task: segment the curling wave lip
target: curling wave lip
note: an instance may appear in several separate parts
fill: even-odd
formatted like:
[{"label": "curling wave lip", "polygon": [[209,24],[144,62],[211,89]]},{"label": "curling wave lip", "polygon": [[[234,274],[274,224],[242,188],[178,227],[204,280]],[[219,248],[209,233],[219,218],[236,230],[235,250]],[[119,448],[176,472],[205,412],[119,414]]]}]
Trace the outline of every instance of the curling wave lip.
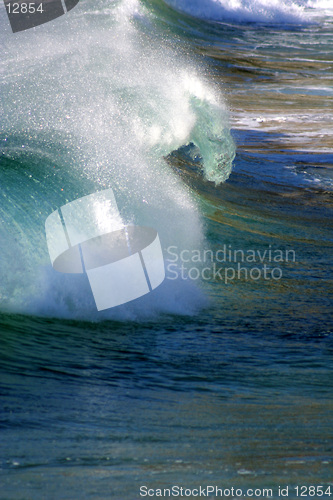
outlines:
[{"label": "curling wave lip", "polygon": [[13,33],[26,30],[35,27],[53,20],[65,14],[76,6],[79,2],[79,0],[36,0],[32,2],[28,0],[26,2],[21,0],[17,1],[13,0],[4,0],[4,2]]},{"label": "curling wave lip", "polygon": [[57,271],[64,273],[86,273],[89,281],[98,311],[111,308],[128,302],[147,294],[159,286],[165,280],[165,271],[163,255],[158,234],[155,229],[143,226],[123,225],[112,189],[108,189],[84,197],[69,203],[52,213],[46,220],[45,226],[47,243],[52,266]]}]

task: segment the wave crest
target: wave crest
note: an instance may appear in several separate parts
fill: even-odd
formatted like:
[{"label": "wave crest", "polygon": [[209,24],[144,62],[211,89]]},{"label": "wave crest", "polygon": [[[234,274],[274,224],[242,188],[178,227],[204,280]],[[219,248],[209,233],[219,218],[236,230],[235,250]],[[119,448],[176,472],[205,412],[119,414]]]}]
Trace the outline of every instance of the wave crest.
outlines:
[{"label": "wave crest", "polygon": [[314,8],[323,9],[332,7],[330,0],[296,0],[292,1],[286,0],[164,0],[170,7],[195,17],[207,20],[217,21],[221,22],[225,21],[248,22],[275,23],[302,23],[308,21],[305,11],[306,8]]}]

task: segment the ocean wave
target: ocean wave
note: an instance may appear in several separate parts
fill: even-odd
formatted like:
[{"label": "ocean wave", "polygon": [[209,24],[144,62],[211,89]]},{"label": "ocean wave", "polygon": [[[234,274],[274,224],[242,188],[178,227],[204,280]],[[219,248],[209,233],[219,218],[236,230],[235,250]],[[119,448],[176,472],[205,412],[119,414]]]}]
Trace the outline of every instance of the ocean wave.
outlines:
[{"label": "ocean wave", "polygon": [[[164,158],[175,149],[193,141],[201,151],[204,177],[216,183],[224,181],[230,175],[235,148],[229,129],[226,107],[215,91],[199,74],[194,66],[166,40],[165,35],[154,30],[153,22],[147,10],[136,0],[125,0],[110,7],[110,2],[98,2],[100,16],[96,16],[96,7],[82,1],[69,19],[62,19],[22,33],[18,36],[2,32],[3,57],[1,89],[3,112],[1,127],[2,165],[0,172],[1,193],[0,216],[2,223],[0,228],[1,276],[0,292],[1,308],[6,310],[72,317],[89,316],[81,287],[59,278],[50,268],[45,239],[44,222],[51,212],[66,203],[84,195],[110,187],[114,189],[121,214],[126,223],[151,226],[157,230],[163,245],[175,244],[179,247],[196,248],[202,244],[203,236],[201,216],[194,196],[171,169]],[[156,299],[140,302],[141,306],[127,309],[140,316],[165,311],[187,314],[193,310],[195,290],[174,285],[156,293]],[[146,23],[151,23],[148,37],[145,31]]]},{"label": "ocean wave", "polygon": [[198,18],[221,22],[225,21],[246,22],[274,23],[301,23],[309,21],[308,12],[304,12],[306,8],[317,9],[327,9],[332,8],[331,0],[295,0],[290,2],[289,0],[186,0],[164,0],[169,6],[177,10]]}]

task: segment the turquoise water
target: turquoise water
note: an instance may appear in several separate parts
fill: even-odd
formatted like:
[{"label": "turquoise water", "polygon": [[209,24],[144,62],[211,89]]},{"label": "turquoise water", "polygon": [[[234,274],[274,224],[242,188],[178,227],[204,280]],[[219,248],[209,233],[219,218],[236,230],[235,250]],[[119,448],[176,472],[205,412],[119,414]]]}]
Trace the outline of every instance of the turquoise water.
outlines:
[{"label": "turquoise water", "polygon": [[[332,497],[332,210],[332,13],[327,2],[239,2],[133,1],[83,1],[65,17],[13,36],[1,11],[1,98],[2,102],[0,184],[0,388],[1,394],[0,499],[140,499],[140,485],[153,488],[214,486],[243,489],[240,498],[248,498],[247,488],[271,488],[275,499],[279,488],[289,486],[288,498],[297,498],[296,486],[325,486],[326,498]],[[60,206],[79,197],[112,187],[124,220],[129,223],[153,226],[159,233],[165,257],[166,280],[157,290],[135,301],[98,314],[85,277],[55,273],[49,261],[44,228],[46,217]]]}]

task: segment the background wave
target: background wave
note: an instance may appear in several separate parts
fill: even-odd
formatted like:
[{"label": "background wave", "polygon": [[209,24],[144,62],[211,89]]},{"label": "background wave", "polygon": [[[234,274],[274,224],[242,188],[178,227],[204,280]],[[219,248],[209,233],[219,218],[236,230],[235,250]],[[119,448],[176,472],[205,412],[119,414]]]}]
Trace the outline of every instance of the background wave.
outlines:
[{"label": "background wave", "polygon": [[293,1],[285,0],[194,0],[164,0],[168,5],[177,10],[198,18],[222,22],[225,21],[248,22],[279,23],[298,23],[309,22],[312,13],[308,9],[332,9],[332,3],[328,0],[295,0]]}]

